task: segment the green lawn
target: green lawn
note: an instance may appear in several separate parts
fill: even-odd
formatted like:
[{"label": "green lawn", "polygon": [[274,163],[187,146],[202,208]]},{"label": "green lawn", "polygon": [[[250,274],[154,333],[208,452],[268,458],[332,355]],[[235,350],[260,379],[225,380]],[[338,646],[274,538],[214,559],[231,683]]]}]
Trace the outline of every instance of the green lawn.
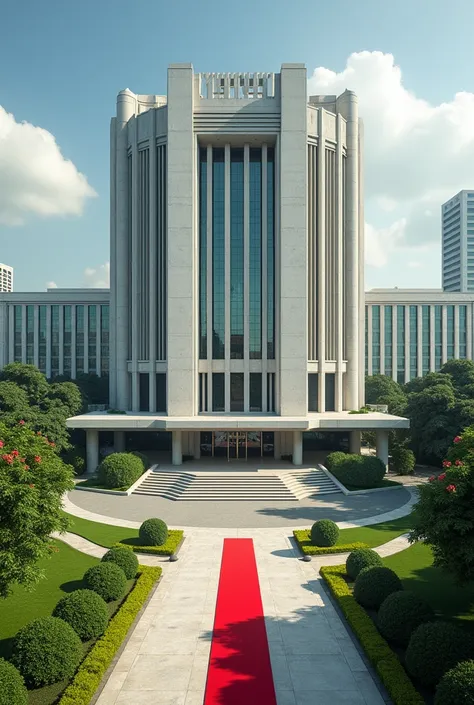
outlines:
[{"label": "green lawn", "polygon": [[59,549],[59,553],[53,553],[50,559],[45,559],[40,564],[46,576],[32,591],[28,591],[18,586],[14,588],[12,595],[5,599],[0,601],[0,656],[8,657],[11,646],[11,639],[21,627],[37,617],[50,615],[56,604],[65,594],[79,588],[82,577],[88,568],[98,563],[98,559],[89,556],[73,549],[59,541],[54,541],[55,546]]},{"label": "green lawn", "polygon": [[422,543],[417,543],[405,550],[384,559],[384,564],[394,570],[402,580],[405,589],[414,591],[426,600],[440,616],[463,620],[471,620],[470,627],[474,628],[474,584],[464,587],[458,586],[450,576],[433,566],[433,556],[430,548]]},{"label": "green lawn", "polygon": [[364,527],[360,527],[347,529],[341,529],[338,542],[340,544],[347,544],[357,542],[361,542],[366,544],[370,547],[378,546],[387,542],[409,531],[413,526],[413,516],[410,514],[401,518]]},{"label": "green lawn", "polygon": [[404,485],[397,481],[390,480],[384,479],[379,484],[375,485],[371,488],[357,486],[342,482],[338,477],[340,483],[345,486],[347,490],[352,491],[356,491],[368,489],[378,489],[395,486],[400,487]]}]

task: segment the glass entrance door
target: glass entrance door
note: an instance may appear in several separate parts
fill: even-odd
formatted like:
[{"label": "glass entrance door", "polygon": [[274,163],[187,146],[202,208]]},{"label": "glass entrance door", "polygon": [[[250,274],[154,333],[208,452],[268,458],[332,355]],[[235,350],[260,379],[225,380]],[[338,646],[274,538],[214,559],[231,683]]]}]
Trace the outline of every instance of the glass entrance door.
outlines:
[{"label": "glass entrance door", "polygon": [[228,459],[247,459],[247,432],[230,432],[227,434],[228,444]]},{"label": "glass entrance door", "polygon": [[228,432],[220,431],[218,432],[201,432],[201,456],[226,458],[230,460],[234,459],[245,460],[249,457],[273,456],[274,436],[273,432],[246,431],[234,431]]}]

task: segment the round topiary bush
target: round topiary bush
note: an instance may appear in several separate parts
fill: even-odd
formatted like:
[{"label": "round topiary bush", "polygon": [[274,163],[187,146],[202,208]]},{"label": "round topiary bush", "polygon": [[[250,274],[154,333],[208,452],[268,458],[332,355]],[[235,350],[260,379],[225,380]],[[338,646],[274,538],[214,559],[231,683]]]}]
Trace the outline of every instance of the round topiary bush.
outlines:
[{"label": "round topiary bush", "polygon": [[453,668],[462,661],[469,659],[469,644],[464,631],[452,624],[440,621],[436,621],[421,625],[412,633],[405,655],[405,664],[409,674],[425,686],[435,686],[446,672]]},{"label": "round topiary bush", "polygon": [[396,574],[389,568],[382,566],[366,567],[361,570],[355,581],[353,594],[355,599],[363,606],[369,609],[378,609],[386,598],[392,593],[402,590],[402,585],[400,580]]},{"label": "round topiary bush", "polygon": [[339,537],[339,529],[336,523],[327,519],[322,519],[314,523],[311,528],[311,543],[316,546],[323,547],[329,547],[335,545]]},{"label": "round topiary bush", "polygon": [[0,705],[28,705],[28,694],[23,677],[15,666],[4,659],[0,657]]},{"label": "round topiary bush", "polygon": [[137,574],[139,562],[135,554],[131,549],[118,546],[116,547],[112,547],[102,558],[102,562],[109,562],[114,563],[120,567],[124,572],[127,579],[133,579]]},{"label": "round topiary bush", "polygon": [[408,475],[414,472],[416,461],[413,451],[406,447],[398,445],[391,449],[391,469],[399,475]]},{"label": "round topiary bush", "polygon": [[111,561],[93,566],[86,571],[83,582],[86,589],[92,590],[102,597],[107,602],[116,600],[123,596],[126,586],[126,577],[123,569]]},{"label": "round topiary bush", "polygon": [[471,660],[462,662],[446,673],[442,678],[437,688],[434,703],[434,705],[471,705],[474,701],[474,661]]},{"label": "round topiary bush", "polygon": [[39,687],[58,682],[73,675],[83,655],[83,647],[79,637],[70,625],[61,619],[51,616],[35,619],[18,631],[13,641],[11,661],[18,669],[24,678],[28,686]]},{"label": "round topiary bush", "polygon": [[100,484],[111,489],[124,487],[128,487],[138,480],[143,473],[145,468],[143,461],[135,455],[131,453],[112,453],[101,462],[98,469],[98,476]]},{"label": "round topiary bush", "polygon": [[84,641],[98,637],[103,634],[108,624],[109,614],[106,603],[102,597],[94,591],[86,589],[81,589],[73,592],[62,598],[57,604],[53,612],[53,616],[61,618],[71,626],[80,638]]},{"label": "round topiary bush", "polygon": [[369,567],[382,566],[383,562],[380,556],[373,550],[369,548],[362,548],[354,550],[350,553],[346,561],[346,570],[347,574],[351,579],[355,580],[361,571],[365,568]]},{"label": "round topiary bush", "polygon": [[168,536],[168,528],[166,524],[163,520],[156,518],[151,518],[144,521],[140,527],[139,534],[140,542],[142,546],[160,546],[166,543]]},{"label": "round topiary bush", "polygon": [[384,600],[380,607],[377,617],[377,624],[380,632],[387,640],[401,646],[407,646],[414,630],[420,625],[432,621],[435,615],[433,610],[429,604],[412,592],[403,590],[391,594]]}]

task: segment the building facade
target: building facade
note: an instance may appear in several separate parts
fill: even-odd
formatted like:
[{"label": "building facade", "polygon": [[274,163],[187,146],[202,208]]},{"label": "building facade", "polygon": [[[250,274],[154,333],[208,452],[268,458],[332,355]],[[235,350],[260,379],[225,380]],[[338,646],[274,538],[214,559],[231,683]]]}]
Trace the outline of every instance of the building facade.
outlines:
[{"label": "building facade", "polygon": [[13,267],[0,263],[0,293],[7,293],[13,291],[13,274],[14,272]]},{"label": "building facade", "polygon": [[454,196],[442,205],[442,284],[444,291],[455,292],[474,292],[474,190],[463,190]]}]

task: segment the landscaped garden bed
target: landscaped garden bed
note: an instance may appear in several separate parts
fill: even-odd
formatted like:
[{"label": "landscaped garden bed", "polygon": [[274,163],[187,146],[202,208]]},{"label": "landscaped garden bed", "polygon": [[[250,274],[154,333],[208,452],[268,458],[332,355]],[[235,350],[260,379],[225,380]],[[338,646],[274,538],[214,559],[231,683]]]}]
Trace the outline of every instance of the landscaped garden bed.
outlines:
[{"label": "landscaped garden bed", "polygon": [[76,484],[76,489],[89,489],[113,492],[127,492],[142,476],[147,470],[147,463],[144,455],[137,453],[112,453],[105,458],[100,464],[97,470],[97,474],[92,477],[82,480]]},{"label": "landscaped garden bed", "polygon": [[328,455],[325,462],[327,470],[347,491],[353,492],[402,487],[402,483],[385,478],[386,469],[383,463],[378,457],[358,454],[351,454],[340,452],[333,452]]},{"label": "landscaped garden bed", "polygon": [[[101,562],[77,551],[59,541],[54,541],[56,551],[50,559],[43,561],[44,578],[31,593],[17,585],[10,596],[0,602],[0,656],[14,663],[20,670],[28,685],[27,697],[30,705],[88,705],[115,655],[161,574],[161,567],[138,566],[138,560],[128,550],[122,549],[114,556]],[[64,666],[66,675],[60,671]]]}]

